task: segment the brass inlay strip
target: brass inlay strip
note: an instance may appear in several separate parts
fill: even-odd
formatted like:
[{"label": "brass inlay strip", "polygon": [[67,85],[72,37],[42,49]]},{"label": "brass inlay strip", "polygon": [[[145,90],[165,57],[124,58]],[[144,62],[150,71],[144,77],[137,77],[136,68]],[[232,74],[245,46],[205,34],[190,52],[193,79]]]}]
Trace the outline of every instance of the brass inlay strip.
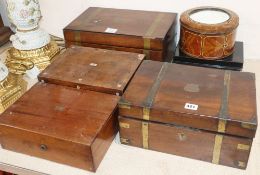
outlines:
[{"label": "brass inlay strip", "polygon": [[219,119],[218,128],[218,132],[223,133],[225,133],[226,129],[226,127],[227,121],[222,119]]},{"label": "brass inlay strip", "polygon": [[142,138],[143,142],[143,147],[144,149],[148,149],[149,147],[149,126],[148,122],[142,122],[142,136],[143,140]]},{"label": "brass inlay strip", "polygon": [[[218,132],[221,133],[225,133],[226,131],[226,129],[227,121],[226,121],[228,113],[228,102],[230,86],[231,71],[225,71],[224,80],[224,89],[222,99],[219,116],[218,128]],[[221,149],[224,135],[218,135],[218,133],[215,137],[215,141],[213,150],[213,154],[212,163],[217,164],[219,164],[221,152]]]},{"label": "brass inlay strip", "polygon": [[143,110],[143,119],[145,120],[149,120],[150,118],[150,108],[148,108],[144,107]]},{"label": "brass inlay strip", "polygon": [[[92,19],[93,21],[94,16],[95,18],[97,14],[98,15],[102,10],[102,8],[96,8],[96,10],[85,18],[84,20],[84,24],[86,24],[90,22]],[[74,31],[74,37],[76,44],[77,45],[81,45],[80,43],[84,41],[81,41],[81,32],[79,31]]]},{"label": "brass inlay strip", "polygon": [[213,152],[213,156],[212,163],[217,164],[219,164],[221,151],[222,143],[223,139],[223,135],[216,135],[215,138],[215,142]]},{"label": "brass inlay strip", "polygon": [[239,150],[249,151],[250,149],[250,145],[240,144],[238,144],[237,147],[238,151]]},{"label": "brass inlay strip", "polygon": [[119,108],[126,109],[131,109],[131,106],[124,104],[119,104]]},{"label": "brass inlay strip", "polygon": [[169,63],[163,63],[163,64],[157,77],[154,81],[154,82],[149,92],[147,97],[144,102],[144,107],[149,108],[151,108],[153,103],[153,101],[155,97],[160,86],[162,80],[167,70]]},{"label": "brass inlay strip", "polygon": [[152,24],[147,31],[144,36],[144,49],[148,49],[148,51],[151,47],[150,43],[150,39],[151,39],[154,32],[159,25],[160,21],[163,19],[164,15],[165,14],[162,13],[158,14],[158,15]]},{"label": "brass inlay strip", "polygon": [[154,21],[147,31],[145,35],[145,38],[149,37],[148,38],[152,36],[155,30],[158,26],[161,20],[163,19],[164,15],[163,13],[159,13],[157,17],[156,17]]},{"label": "brass inlay strip", "polygon": [[151,47],[151,43],[150,45],[151,41],[149,38],[144,38],[144,48],[145,50],[149,50]]},{"label": "brass inlay strip", "polygon": [[238,164],[239,167],[244,168],[246,167],[246,163],[241,161],[239,161]]},{"label": "brass inlay strip", "polygon": [[222,118],[227,118],[228,112],[228,102],[229,98],[230,84],[231,75],[231,71],[225,71],[224,80],[224,87],[222,99],[220,110],[219,117]]},{"label": "brass inlay strip", "polygon": [[143,120],[145,120],[143,123],[142,121],[142,132],[143,148],[148,149],[149,147],[149,123],[145,121],[149,121],[150,119],[150,110],[152,106],[154,99],[160,86],[161,82],[168,67],[168,63],[164,63],[161,68],[159,73],[158,74],[157,78],[155,79],[153,84],[149,92],[147,97],[144,102],[143,106]]},{"label": "brass inlay strip", "polygon": [[251,124],[247,123],[242,123],[241,126],[246,129],[255,130],[256,130],[256,125]]},{"label": "brass inlay strip", "polygon": [[130,143],[129,139],[121,138],[120,137],[120,142],[123,144],[129,144]]},{"label": "brass inlay strip", "polygon": [[150,60],[151,59],[150,50],[143,50],[143,54],[147,55],[146,56],[145,59],[148,60]]},{"label": "brass inlay strip", "polygon": [[120,128],[124,128],[129,129],[130,128],[130,124],[121,122],[119,122],[119,124]]}]

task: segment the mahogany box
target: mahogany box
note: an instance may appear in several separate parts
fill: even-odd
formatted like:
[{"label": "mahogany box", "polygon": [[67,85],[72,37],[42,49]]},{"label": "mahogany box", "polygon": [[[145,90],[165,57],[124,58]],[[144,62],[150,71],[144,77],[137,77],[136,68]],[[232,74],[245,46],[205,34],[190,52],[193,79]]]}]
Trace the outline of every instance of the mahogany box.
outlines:
[{"label": "mahogany box", "polygon": [[183,64],[204,67],[216,68],[220,69],[233,70],[241,71],[243,69],[244,59],[244,55],[243,42],[238,42],[235,42],[234,51],[235,52],[231,55],[223,59],[211,60],[204,60],[195,58],[185,54],[185,53],[182,52],[179,45],[177,46],[175,54],[173,59],[173,63]]},{"label": "mahogany box", "polygon": [[10,37],[12,33],[12,32],[9,27],[5,27],[2,20],[1,15],[0,16],[0,46],[1,46],[7,42],[8,42]]},{"label": "mahogany box", "polygon": [[76,46],[72,46],[66,50],[63,54],[59,55],[54,62],[43,71],[38,77],[40,81],[79,88],[117,95],[122,95],[129,82],[143,60],[145,55],[141,54],[118,51],[109,50],[94,48]]},{"label": "mahogany box", "polygon": [[5,149],[37,157],[68,165],[90,171],[95,171],[98,167],[118,130],[117,123],[117,117],[118,113],[117,108],[119,97],[114,95],[84,90],[77,89],[69,87],[43,83],[38,83],[26,93],[0,116],[0,144]]},{"label": "mahogany box", "polygon": [[255,83],[255,75],[251,73],[197,67],[191,66],[157,62],[145,60],[139,68],[119,102],[119,122],[121,143],[191,158],[242,169],[246,168],[254,136],[256,132],[257,124],[256,94]]},{"label": "mahogany box", "polygon": [[90,7],[66,27],[64,29],[64,35],[67,47],[71,45],[77,45],[100,48],[131,52],[141,53],[146,54],[146,58],[149,59],[159,61],[166,61],[171,62],[173,57],[176,46],[175,38],[177,33],[176,29],[177,17],[177,13],[155,12],[149,11],[129,10],[106,8]]}]

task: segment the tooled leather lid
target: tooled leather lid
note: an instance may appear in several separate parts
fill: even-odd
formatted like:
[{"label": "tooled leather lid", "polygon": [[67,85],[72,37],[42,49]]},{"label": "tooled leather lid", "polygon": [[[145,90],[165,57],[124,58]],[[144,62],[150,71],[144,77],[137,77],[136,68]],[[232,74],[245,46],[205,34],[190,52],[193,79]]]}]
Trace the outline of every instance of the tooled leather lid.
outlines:
[{"label": "tooled leather lid", "polygon": [[[238,27],[239,23],[239,19],[238,15],[234,12],[230,10],[222,8],[209,6],[203,6],[201,7],[193,8],[182,13],[180,19],[180,21],[181,25],[193,31],[204,34],[223,34],[232,32],[232,31]],[[206,10],[210,11],[210,10],[214,11],[223,12],[229,15],[229,19],[223,22],[212,24],[204,23],[196,21],[191,18],[191,15],[200,11],[206,11]]]}]

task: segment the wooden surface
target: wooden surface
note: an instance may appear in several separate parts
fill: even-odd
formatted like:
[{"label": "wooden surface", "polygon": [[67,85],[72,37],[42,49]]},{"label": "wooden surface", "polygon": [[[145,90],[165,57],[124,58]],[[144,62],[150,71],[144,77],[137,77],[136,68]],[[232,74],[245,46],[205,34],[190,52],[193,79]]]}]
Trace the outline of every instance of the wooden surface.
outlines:
[{"label": "wooden surface", "polygon": [[[259,156],[260,152],[260,132],[258,130],[254,141],[252,147],[247,170],[241,170],[200,161],[179,156],[141,149],[136,147],[127,146],[120,144],[118,138],[114,140],[103,160],[95,174],[84,170],[42,159],[10,151],[0,148],[0,169],[17,174],[22,175],[64,175],[64,171],[66,174],[87,175],[132,175],[134,174],[139,175],[166,175],[170,174],[185,175],[195,174],[204,175],[220,175],[218,174],[227,175],[260,175],[260,168],[259,170],[260,161]],[[256,72],[257,95],[259,93],[260,82],[259,80],[260,72],[259,70],[260,62],[256,60],[250,60],[246,59],[244,66],[244,71]],[[0,48],[0,59],[4,59],[6,55],[2,53],[7,47]],[[25,77],[30,85],[35,83],[37,81]],[[260,101],[259,94],[256,101]]]},{"label": "wooden surface", "polygon": [[116,119],[117,113],[116,108],[119,97],[112,95],[83,90],[79,90],[67,87],[43,83],[39,83],[34,86],[12,106],[0,116],[0,142],[3,148],[22,153],[69,165],[91,171],[95,171],[111,143],[117,131]]},{"label": "wooden surface", "polygon": [[[80,42],[82,43],[97,44],[114,46],[134,48],[156,50],[162,50],[166,49],[166,45],[168,40],[174,41],[175,33],[178,31],[175,31],[176,23],[176,13],[152,12],[146,11],[128,10],[105,8],[101,8],[91,7],[88,9],[72,22],[64,29],[64,36],[66,41]],[[117,29],[116,33],[111,33],[105,32],[107,28]]]},{"label": "wooden surface", "polygon": [[[73,45],[88,47],[97,48],[113,50],[129,52],[131,52],[143,54],[149,53],[149,59],[151,60],[160,61],[164,61],[164,56],[165,58],[164,52],[160,51],[147,50],[134,48],[120,47],[106,45],[96,44],[83,43],[77,42],[66,41],[66,48],[67,48]],[[169,58],[168,60],[170,61],[171,59]],[[148,59],[147,56],[146,59]]]},{"label": "wooden surface", "polygon": [[[120,101],[119,112],[119,116],[130,116],[139,119],[144,119],[144,108],[149,109],[149,120],[165,123],[169,123],[212,131],[219,132],[219,120],[227,121],[226,127],[224,132],[230,134],[245,137],[253,138],[255,134],[257,125],[256,97],[255,86],[255,75],[251,73],[244,73],[233,71],[228,71],[190,66],[149,61],[145,60],[136,73]],[[198,109],[194,110],[184,109],[186,103],[198,105]],[[245,128],[243,124],[247,124]]]},{"label": "wooden surface", "polygon": [[[214,149],[216,133],[193,129],[191,128],[164,124],[152,122],[148,122],[149,126],[149,142],[149,149],[171,154],[182,156],[205,161],[212,162],[214,155]],[[242,169],[246,168],[252,142],[252,139],[249,139],[224,135],[223,135],[223,141],[221,149],[219,164],[233,167]],[[129,124],[129,128],[124,127],[120,127],[120,137],[128,140],[125,144],[138,147],[143,148],[142,135],[142,121],[126,117],[119,117],[119,123]],[[242,150],[237,148],[239,144],[247,145],[250,148],[247,150]],[[239,164],[239,162],[243,162],[243,165]]]},{"label": "wooden surface", "polygon": [[141,63],[145,56],[142,54],[131,53],[91,48],[81,47],[74,47],[66,50],[64,53],[57,57],[55,61],[39,75],[39,80],[43,80],[46,82],[69,86],[77,88],[85,89],[108,93],[116,95],[117,94],[121,96],[135,72]]}]

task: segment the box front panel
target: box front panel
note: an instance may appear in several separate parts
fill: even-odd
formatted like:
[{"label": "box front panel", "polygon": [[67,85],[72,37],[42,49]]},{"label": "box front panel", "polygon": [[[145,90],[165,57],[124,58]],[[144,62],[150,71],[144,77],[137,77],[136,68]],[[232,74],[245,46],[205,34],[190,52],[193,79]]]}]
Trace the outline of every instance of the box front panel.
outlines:
[{"label": "box front panel", "polygon": [[0,143],[3,148],[8,150],[25,154],[36,157],[45,159],[59,163],[65,164],[79,168],[91,171],[95,171],[92,158],[92,154],[88,145],[85,145],[55,138],[54,137],[50,137],[46,135],[42,135],[35,133],[11,127],[0,125]]},{"label": "box front panel", "polygon": [[124,47],[120,47],[107,45],[97,44],[93,44],[82,42],[80,42],[66,41],[66,48],[67,48],[73,45],[88,47],[98,48],[105,49],[120,51],[130,52],[144,54],[146,55],[146,59],[148,60],[161,61],[166,61],[164,60],[168,57],[164,57],[164,54],[167,54],[162,51],[152,50],[147,50],[134,48]]},{"label": "box front panel", "polygon": [[144,122],[140,120],[132,119],[125,117],[119,117],[120,133],[121,143],[129,145],[148,149],[181,156],[205,161],[228,166],[244,169],[246,168],[251,146],[252,142],[250,139],[221,135],[211,132],[204,131],[186,127],[169,125],[157,123],[149,122]]}]

